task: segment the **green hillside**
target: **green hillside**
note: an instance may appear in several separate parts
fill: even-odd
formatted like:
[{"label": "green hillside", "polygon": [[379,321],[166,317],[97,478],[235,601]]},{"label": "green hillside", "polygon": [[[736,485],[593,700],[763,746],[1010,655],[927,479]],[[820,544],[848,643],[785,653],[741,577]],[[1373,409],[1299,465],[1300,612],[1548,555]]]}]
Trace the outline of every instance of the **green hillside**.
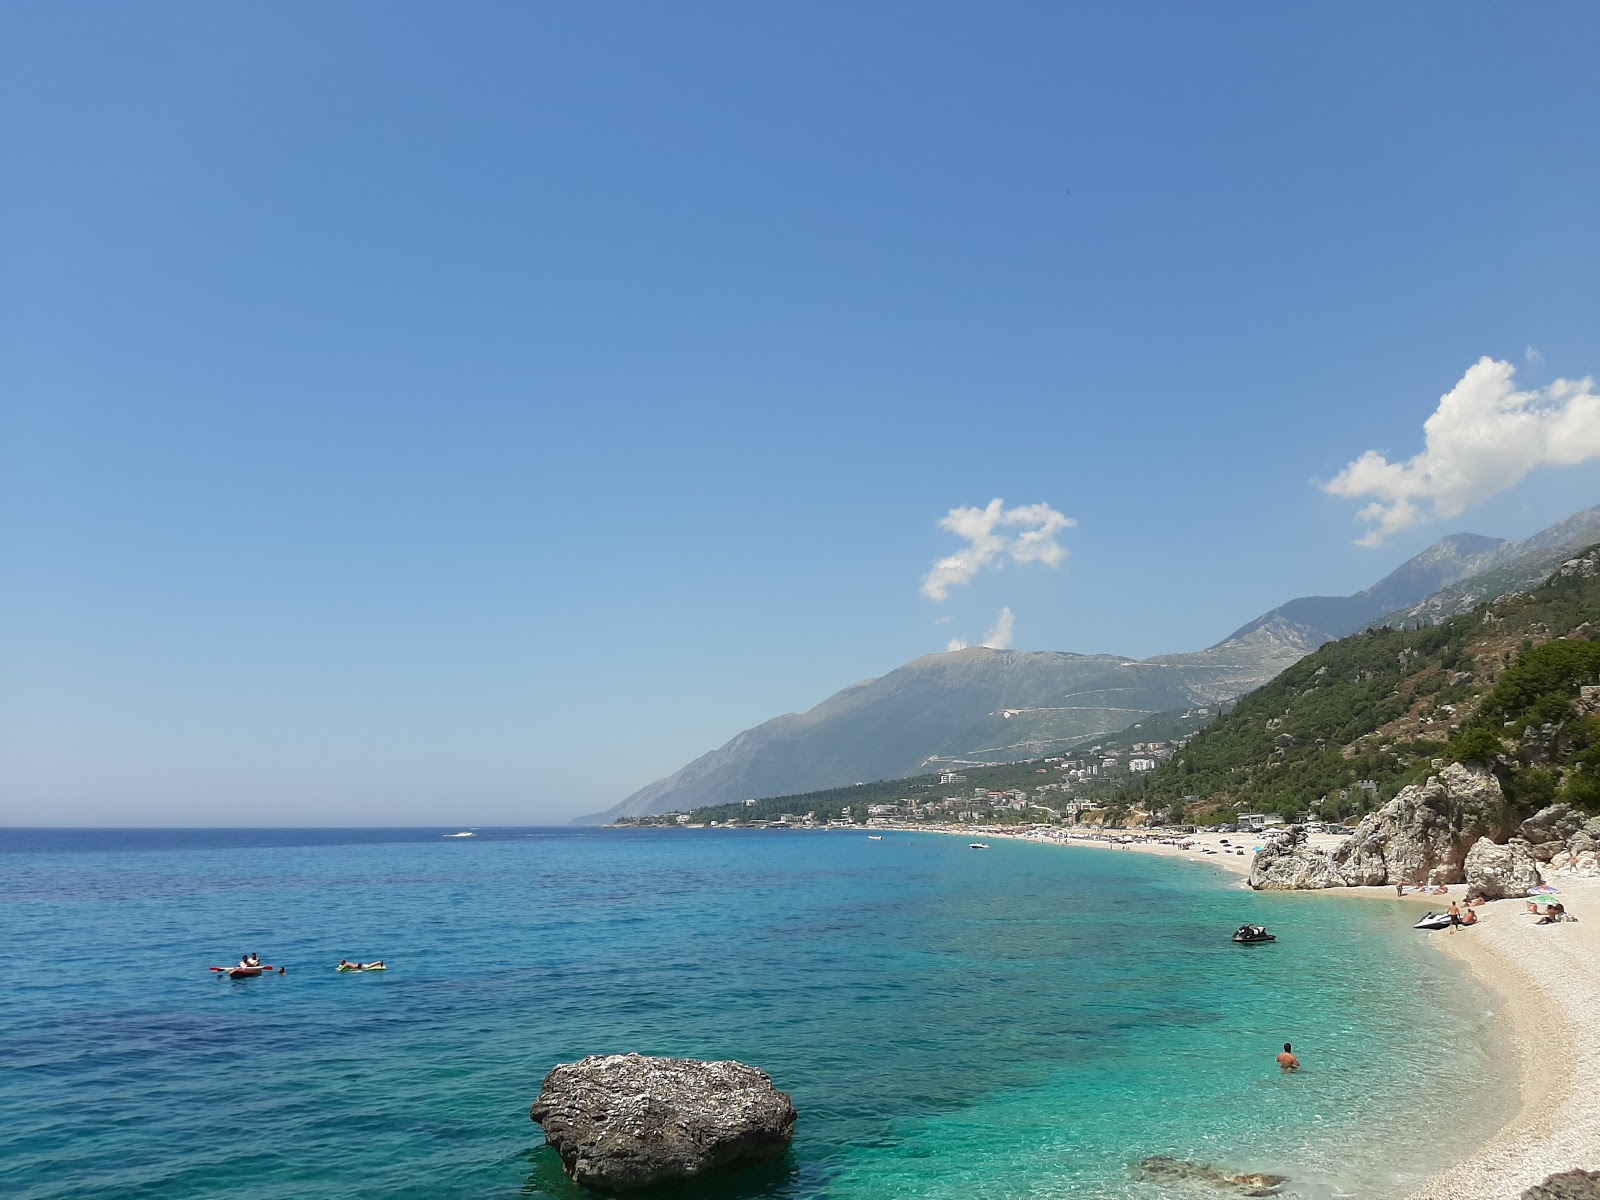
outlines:
[{"label": "green hillside", "polygon": [[1591,643],[1600,620],[1600,579],[1595,575],[1596,550],[1590,549],[1576,569],[1558,574],[1529,594],[1511,596],[1432,626],[1416,629],[1374,629],[1328,644],[1249,695],[1156,772],[1108,791],[1108,802],[1166,811],[1183,804],[1192,815],[1220,819],[1239,811],[1306,813],[1339,819],[1368,811],[1429,770],[1434,757],[1452,757],[1492,762],[1515,803],[1529,807],[1558,798],[1591,805],[1599,794],[1592,772],[1600,765],[1600,721],[1579,706],[1581,686],[1600,682],[1600,647]]}]

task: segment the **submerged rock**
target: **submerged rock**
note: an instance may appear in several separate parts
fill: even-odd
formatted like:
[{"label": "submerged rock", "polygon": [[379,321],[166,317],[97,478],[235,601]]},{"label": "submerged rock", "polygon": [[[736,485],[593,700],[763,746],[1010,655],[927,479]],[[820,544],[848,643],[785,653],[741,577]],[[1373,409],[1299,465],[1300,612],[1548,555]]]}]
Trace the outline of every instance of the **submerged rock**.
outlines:
[{"label": "submerged rock", "polygon": [[776,1088],[767,1073],[738,1062],[646,1057],[629,1054],[588,1057],[576,1063],[558,1065],[548,1074],[530,1113],[576,1183],[600,1190],[620,1191],[691,1177],[736,1162],[780,1158],[790,1142],[797,1116],[789,1096]]},{"label": "submerged rock", "polygon": [[1589,1171],[1576,1169],[1549,1176],[1543,1183],[1524,1190],[1519,1200],[1600,1200],[1600,1171]]},{"label": "submerged rock", "polygon": [[1135,1175],[1139,1179],[1166,1186],[1200,1185],[1242,1197],[1271,1197],[1279,1194],[1288,1177],[1261,1173],[1231,1174],[1208,1163],[1194,1163],[1162,1154],[1141,1159],[1135,1166]]},{"label": "submerged rock", "polygon": [[1490,900],[1525,896],[1542,882],[1536,855],[1536,849],[1520,838],[1512,840],[1505,845],[1496,845],[1487,838],[1480,838],[1468,853],[1464,865],[1464,874],[1469,898],[1483,897]]}]

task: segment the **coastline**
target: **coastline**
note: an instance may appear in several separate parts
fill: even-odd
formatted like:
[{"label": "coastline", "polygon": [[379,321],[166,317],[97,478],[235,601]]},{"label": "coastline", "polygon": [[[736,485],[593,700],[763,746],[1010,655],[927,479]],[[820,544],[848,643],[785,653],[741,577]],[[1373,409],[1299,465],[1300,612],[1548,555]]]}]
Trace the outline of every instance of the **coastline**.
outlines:
[{"label": "coastline", "polygon": [[1469,1158],[1423,1184],[1407,1200],[1512,1200],[1550,1175],[1576,1168],[1600,1170],[1600,1088],[1595,1081],[1600,1070],[1600,879],[1555,876],[1554,884],[1579,921],[1538,927],[1521,900],[1502,900],[1485,905],[1473,936],[1439,939],[1442,949],[1503,999],[1498,1015],[1503,1020],[1519,1065],[1520,1105],[1511,1121]]},{"label": "coastline", "polygon": [[[1429,935],[1430,941],[1499,998],[1498,1018],[1518,1064],[1518,1105],[1505,1124],[1468,1158],[1437,1174],[1407,1196],[1405,1200],[1514,1200],[1553,1174],[1575,1169],[1600,1170],[1600,1007],[1600,880],[1555,874],[1553,884],[1579,921],[1539,927],[1521,899],[1492,901],[1479,908],[1479,923],[1459,936]],[[1240,877],[1247,875],[1254,856],[1225,852],[1241,841],[1251,850],[1256,840],[1252,835],[1230,835],[1223,847],[1221,834],[1206,833],[1184,838],[1197,847],[1189,850],[1136,834],[1127,842],[1100,835],[1054,836],[979,827],[895,826],[896,831],[938,833],[1134,852],[1215,864]],[[1392,886],[1326,889],[1322,894],[1383,898],[1404,903],[1440,902],[1427,892],[1397,897]],[[1333,835],[1321,835],[1331,845],[1343,839]]]}]

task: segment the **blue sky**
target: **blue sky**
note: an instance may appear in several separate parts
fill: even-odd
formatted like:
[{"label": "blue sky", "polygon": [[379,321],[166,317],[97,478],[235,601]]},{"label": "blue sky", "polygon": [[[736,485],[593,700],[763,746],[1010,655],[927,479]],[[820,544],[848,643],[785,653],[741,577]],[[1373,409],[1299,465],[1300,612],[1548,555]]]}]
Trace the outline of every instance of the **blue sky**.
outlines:
[{"label": "blue sky", "polygon": [[[1144,654],[1200,648],[1291,595],[1356,591],[1449,531],[1521,537],[1600,499],[1600,422],[1577,380],[1600,372],[1600,101],[1591,70],[1600,13],[1593,5],[977,5],[39,4],[0,12],[0,824],[533,823],[600,809],[750,725],[986,629],[1009,607],[1015,647]],[[991,560],[937,602],[921,590],[933,564],[966,544],[938,522],[998,498],[1074,519],[1051,534],[1061,562]],[[1425,438],[1424,423],[1483,356],[1511,366],[1467,385]],[[1345,493],[1325,488],[1370,450]]]}]

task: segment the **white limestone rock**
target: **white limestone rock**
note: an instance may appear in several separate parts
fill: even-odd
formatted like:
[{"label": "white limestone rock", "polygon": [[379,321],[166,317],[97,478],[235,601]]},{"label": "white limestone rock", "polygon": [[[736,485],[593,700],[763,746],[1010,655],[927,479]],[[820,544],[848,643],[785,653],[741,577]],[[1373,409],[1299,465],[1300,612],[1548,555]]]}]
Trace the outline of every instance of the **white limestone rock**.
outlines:
[{"label": "white limestone rock", "polygon": [[1543,882],[1538,863],[1526,841],[1519,838],[1498,846],[1486,837],[1480,839],[1467,854],[1464,864],[1464,872],[1469,898],[1497,899],[1526,896]]},{"label": "white limestone rock", "polygon": [[1451,762],[1424,782],[1408,786],[1381,809],[1363,818],[1354,834],[1333,854],[1344,883],[1351,886],[1394,884],[1445,884],[1462,882],[1466,853],[1479,838],[1503,836],[1508,823],[1507,805],[1498,780],[1488,772]]},{"label": "white limestone rock", "polygon": [[789,1145],[797,1115],[789,1096],[775,1087],[767,1073],[738,1062],[645,1057],[629,1055],[590,1056],[576,1063],[558,1065],[549,1073],[530,1112],[574,1181],[597,1191],[625,1191],[671,1181],[691,1179],[734,1162],[780,1158]]},{"label": "white limestone rock", "polygon": [[1308,846],[1305,830],[1300,825],[1293,825],[1267,841],[1252,860],[1249,883],[1256,890],[1309,890],[1345,886],[1337,865],[1326,851]]}]

